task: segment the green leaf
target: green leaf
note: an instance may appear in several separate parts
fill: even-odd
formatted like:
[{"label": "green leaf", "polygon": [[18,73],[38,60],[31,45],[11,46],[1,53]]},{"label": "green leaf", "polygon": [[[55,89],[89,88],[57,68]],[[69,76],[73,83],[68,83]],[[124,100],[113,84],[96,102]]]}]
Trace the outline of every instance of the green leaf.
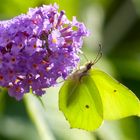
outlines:
[{"label": "green leaf", "polygon": [[133,92],[123,85],[104,72],[100,70],[96,69],[92,69],[91,71],[90,69],[90,74],[96,85],[98,89],[102,100],[103,108],[103,118],[106,120],[114,120],[122,118],[129,116],[136,115],[140,116],[140,102]]},{"label": "green leaf", "polygon": [[94,130],[98,128],[101,124],[103,119],[102,105],[101,99],[97,89],[93,80],[88,76],[84,76],[79,82],[79,80],[69,79],[66,81],[60,90],[59,95],[59,107],[61,111],[62,111],[69,122],[72,128],[78,128],[88,130]]},{"label": "green leaf", "polygon": [[40,137],[40,140],[55,140],[55,138],[53,134],[48,125],[47,121],[45,117],[45,111],[42,105],[42,101],[41,103],[39,98],[39,101],[37,97],[32,94],[26,94],[24,97],[25,104],[28,112],[29,116],[36,127],[37,129],[37,131]]}]

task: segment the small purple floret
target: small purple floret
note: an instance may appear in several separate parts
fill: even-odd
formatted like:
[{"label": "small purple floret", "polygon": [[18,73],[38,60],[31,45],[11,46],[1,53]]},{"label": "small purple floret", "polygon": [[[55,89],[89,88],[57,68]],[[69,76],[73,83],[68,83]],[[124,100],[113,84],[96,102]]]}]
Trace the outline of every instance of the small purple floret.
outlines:
[{"label": "small purple floret", "polygon": [[57,81],[60,77],[64,79],[68,76],[77,65],[79,61],[79,57],[78,55],[82,46],[82,38],[88,35],[88,32],[86,28],[83,23],[78,22],[74,16],[73,21],[69,21],[66,16],[64,11],[58,12],[58,7],[55,3],[54,5],[45,5],[41,7],[37,8],[33,8],[29,9],[28,13],[20,15],[10,20],[4,21],[0,21],[0,86],[8,88],[9,95],[14,97],[18,100],[22,99],[23,95],[29,92],[32,88],[33,93],[39,96],[45,93],[43,89],[57,84]]}]

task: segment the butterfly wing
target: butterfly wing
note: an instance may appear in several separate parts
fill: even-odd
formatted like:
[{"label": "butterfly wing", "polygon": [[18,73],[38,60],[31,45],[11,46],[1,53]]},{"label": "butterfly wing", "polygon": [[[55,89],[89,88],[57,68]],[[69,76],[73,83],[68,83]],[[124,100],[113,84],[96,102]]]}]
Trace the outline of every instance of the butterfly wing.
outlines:
[{"label": "butterfly wing", "polygon": [[140,103],[139,99],[135,96],[133,92],[123,85],[104,72],[100,70],[96,69],[91,69],[89,72],[89,74],[94,81],[99,91],[100,96],[101,96],[103,107],[103,118],[106,120],[113,120],[118,119],[129,116],[134,115],[140,116]]},{"label": "butterfly wing", "polygon": [[71,126],[71,128],[78,128],[86,130],[94,130],[98,128],[101,124],[103,119],[102,118],[103,113],[102,109],[102,105],[101,98],[95,85],[93,80],[88,76],[83,76],[81,80],[73,80],[71,79],[67,80],[61,88],[59,94],[59,108],[64,114],[66,118],[69,122]]}]

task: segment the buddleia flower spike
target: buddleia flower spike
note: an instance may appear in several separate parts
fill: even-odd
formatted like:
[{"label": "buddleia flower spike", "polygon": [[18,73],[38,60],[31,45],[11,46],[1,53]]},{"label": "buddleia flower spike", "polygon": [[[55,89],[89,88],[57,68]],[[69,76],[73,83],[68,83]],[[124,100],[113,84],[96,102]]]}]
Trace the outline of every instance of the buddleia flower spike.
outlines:
[{"label": "buddleia flower spike", "polygon": [[0,21],[0,86],[7,88],[9,95],[16,98],[17,100],[21,100],[24,94],[29,92],[31,89],[35,95],[41,96],[45,93],[44,89],[57,84],[57,79],[61,77],[61,78],[65,79],[77,65],[79,61],[79,57],[78,55],[82,46],[83,38],[89,34],[86,28],[83,23],[77,21],[74,16],[72,22],[67,18],[64,11],[58,11],[58,5],[54,4],[55,5],[43,5],[42,7],[30,8],[27,14],[22,14],[10,20],[4,21]]}]

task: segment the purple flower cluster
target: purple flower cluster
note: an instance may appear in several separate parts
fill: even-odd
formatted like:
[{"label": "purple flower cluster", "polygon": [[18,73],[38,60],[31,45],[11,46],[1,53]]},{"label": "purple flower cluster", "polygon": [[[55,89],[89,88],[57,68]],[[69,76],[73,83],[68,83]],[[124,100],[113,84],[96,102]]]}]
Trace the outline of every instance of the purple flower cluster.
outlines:
[{"label": "purple flower cluster", "polygon": [[32,88],[33,93],[39,96],[45,93],[44,92],[43,88],[47,88],[56,84],[59,77],[66,78],[76,66],[79,61],[78,52],[79,54],[82,44],[82,37],[88,35],[87,29],[85,28],[84,24],[77,21],[75,17],[70,22],[65,15],[65,12],[63,11],[58,12],[58,7],[55,3],[54,5],[43,6],[38,8],[30,8],[27,14],[22,14],[10,20],[4,21],[0,21],[0,86],[7,88],[9,95],[14,97],[18,100],[22,99],[23,95],[29,92]]}]

